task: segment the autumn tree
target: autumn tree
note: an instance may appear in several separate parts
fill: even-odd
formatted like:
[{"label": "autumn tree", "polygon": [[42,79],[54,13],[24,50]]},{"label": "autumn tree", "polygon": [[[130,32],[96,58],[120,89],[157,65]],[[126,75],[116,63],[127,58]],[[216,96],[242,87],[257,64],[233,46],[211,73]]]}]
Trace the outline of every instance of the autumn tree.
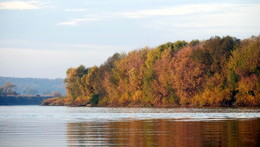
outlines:
[{"label": "autumn tree", "polygon": [[192,60],[191,58],[192,52],[192,48],[190,47],[186,47],[176,53],[172,61],[173,70],[172,75],[172,83],[174,87],[176,90],[176,92],[180,99],[180,104],[185,105],[189,105],[191,102],[191,98],[196,95],[199,91],[203,89],[202,85],[205,79],[205,73],[206,69],[204,64],[199,64]]},{"label": "autumn tree", "polygon": [[[115,67],[112,71],[112,74],[107,74],[106,77],[107,75],[104,85],[106,85],[107,90],[109,97],[113,104],[114,103],[120,105],[126,105],[133,104],[139,101],[143,98],[142,93],[143,78],[144,68],[144,63],[146,59],[147,50],[143,49],[145,50],[139,50],[128,53],[128,55],[124,58],[115,62]],[[114,101],[116,97],[117,101]],[[110,88],[113,87],[113,89]]]},{"label": "autumn tree", "polygon": [[98,69],[97,72],[96,86],[101,102],[103,97],[106,97],[107,93],[106,94],[106,89],[103,83],[105,79],[106,75],[106,73],[111,73],[113,69],[114,67],[115,69],[115,62],[123,58],[124,58],[125,54],[123,54],[115,53],[114,55],[108,58],[106,62],[101,65]]},{"label": "autumn tree", "polygon": [[164,50],[164,51],[161,56],[160,59],[158,59],[154,65],[156,73],[156,77],[152,84],[153,92],[155,96],[154,100],[155,104],[159,104],[168,105],[173,104],[177,105],[179,103],[179,99],[176,94],[171,80],[172,76],[173,70],[171,63],[174,51],[175,50],[169,49]]},{"label": "autumn tree", "polygon": [[17,95],[17,91],[16,93],[17,88],[16,85],[13,84],[9,82],[7,82],[4,86],[0,88],[0,96],[15,95]]},{"label": "autumn tree", "polygon": [[82,91],[80,89],[81,82],[81,78],[87,73],[88,73],[88,68],[86,68],[82,65],[77,68],[69,68],[67,71],[67,78],[63,81],[66,83],[67,99],[67,104],[73,104],[73,101],[77,98],[82,95]]},{"label": "autumn tree", "polygon": [[260,103],[260,80],[259,82],[260,76],[260,36],[256,37],[254,37],[250,39],[247,39],[241,42],[241,46],[236,50],[232,52],[232,55],[228,64],[227,78],[228,80],[229,87],[230,87],[235,91],[236,91],[235,99],[236,99],[235,105],[240,106],[248,106],[259,105]]},{"label": "autumn tree", "polygon": [[62,103],[70,105],[86,105],[90,104],[94,105],[103,106],[176,106],[180,105],[185,106],[189,105],[196,106],[260,106],[259,94],[260,72],[259,62],[260,36],[248,39],[240,40],[230,36],[220,37],[216,36],[204,41],[193,40],[189,43],[185,41],[168,42],[155,48],[146,48],[132,51],[126,54],[115,54],[109,58],[103,65],[86,68],[83,66],[68,69],[66,81],[67,98],[54,100],[49,101],[56,105]]}]

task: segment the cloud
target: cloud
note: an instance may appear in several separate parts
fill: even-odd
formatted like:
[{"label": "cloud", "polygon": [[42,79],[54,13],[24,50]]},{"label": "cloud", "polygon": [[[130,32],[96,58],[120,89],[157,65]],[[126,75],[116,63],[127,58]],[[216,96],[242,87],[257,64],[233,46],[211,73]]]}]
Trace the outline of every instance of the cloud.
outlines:
[{"label": "cloud", "polygon": [[[214,14],[223,14],[233,12],[234,14],[243,12],[245,15],[253,13],[257,13],[259,14],[260,5],[258,4],[234,4],[226,3],[222,4],[216,3],[214,4],[196,4],[182,5],[166,7],[161,8],[157,9],[138,10],[125,12],[101,12],[94,14],[92,14],[90,18],[89,16],[70,20],[71,21],[67,21],[59,23],[59,25],[77,26],[84,22],[89,22],[93,21],[104,20],[108,18],[111,20],[112,19],[138,19],[149,18],[149,21],[152,20],[158,19],[158,17],[169,18],[169,21],[172,21],[172,18],[176,18],[176,16],[188,17],[192,17],[195,15],[210,15],[214,16]],[[83,10],[79,9],[69,9],[66,11],[83,11],[84,9]]]},{"label": "cloud", "polygon": [[38,9],[43,8],[41,7],[45,4],[39,1],[31,0],[33,1],[10,1],[0,2],[0,9],[13,10],[27,10]]},{"label": "cloud", "polygon": [[72,26],[76,26],[80,24],[78,23],[88,22],[92,21],[96,21],[100,19],[96,18],[93,18],[89,17],[91,18],[85,18],[73,19],[69,21],[61,22],[57,24],[59,25],[63,25]]},{"label": "cloud", "polygon": [[224,11],[225,12],[231,9],[237,8],[241,8],[245,7],[250,8],[255,7],[257,6],[259,9],[259,5],[251,4],[242,5],[232,4],[193,4],[191,5],[184,5],[169,7],[157,9],[143,10],[134,11],[130,12],[122,13],[120,14],[124,17],[131,18],[141,18],[145,17],[162,16],[173,16],[186,15],[190,15],[206,13],[220,13]]},{"label": "cloud", "polygon": [[204,12],[208,10],[202,8],[206,6],[204,5],[187,5],[185,6],[179,6],[163,8],[159,9],[141,10],[129,12],[127,12],[120,14],[124,17],[131,18],[151,17],[152,16],[161,16],[178,15],[182,15],[189,14],[203,10],[201,11],[205,11]]},{"label": "cloud", "polygon": [[[252,4],[244,5],[229,5],[225,4],[227,5],[217,5],[207,6],[207,8],[212,8],[208,10],[208,13],[203,13],[201,12],[206,10],[198,11],[195,12],[197,13],[193,13],[179,17],[162,17],[154,19],[149,22],[151,23],[145,26],[148,26],[152,24],[154,24],[150,27],[154,29],[156,25],[157,27],[155,28],[173,28],[171,27],[184,29],[187,28],[198,28],[202,29],[208,27],[220,28],[223,27],[227,28],[228,27],[256,27],[260,25],[260,20],[254,18],[257,18],[259,13],[260,13],[260,6],[259,4],[251,5]],[[139,17],[144,17],[140,13]],[[185,14],[183,13],[178,13],[181,14]],[[150,15],[152,15],[151,12]]]},{"label": "cloud", "polygon": [[88,10],[86,9],[80,8],[77,8],[73,9],[64,9],[64,11],[69,12],[83,12]]}]

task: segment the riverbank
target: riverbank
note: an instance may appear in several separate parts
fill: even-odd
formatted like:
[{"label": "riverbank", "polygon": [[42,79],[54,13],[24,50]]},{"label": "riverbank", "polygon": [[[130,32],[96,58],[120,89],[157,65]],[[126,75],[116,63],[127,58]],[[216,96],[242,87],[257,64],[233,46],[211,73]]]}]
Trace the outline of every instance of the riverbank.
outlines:
[{"label": "riverbank", "polygon": [[42,101],[41,105],[44,106],[62,106],[79,107],[103,107],[120,108],[188,108],[211,108],[215,109],[224,108],[260,108],[260,106],[237,106],[233,105],[227,106],[220,106],[222,105],[216,106],[205,106],[187,105],[166,105],[168,104],[162,105],[145,105],[139,104],[141,105],[136,104],[122,105],[112,105],[106,104],[108,105],[100,104],[94,104],[96,105],[89,103],[80,103],[76,104],[72,102],[66,102],[66,98],[64,97],[53,97],[55,98],[46,99]]},{"label": "riverbank", "polygon": [[0,97],[0,105],[40,105],[44,100],[52,98],[54,96],[24,96],[18,95],[20,96],[8,96]]}]

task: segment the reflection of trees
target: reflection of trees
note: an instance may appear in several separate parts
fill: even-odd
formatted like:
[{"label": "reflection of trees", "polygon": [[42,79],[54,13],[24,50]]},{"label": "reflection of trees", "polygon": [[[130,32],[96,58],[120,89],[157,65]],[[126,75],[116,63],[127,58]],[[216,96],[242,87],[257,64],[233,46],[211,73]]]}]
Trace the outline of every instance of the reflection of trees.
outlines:
[{"label": "reflection of trees", "polygon": [[71,145],[75,146],[84,145],[89,145],[93,146],[98,145],[106,145],[108,139],[105,139],[109,137],[108,131],[106,131],[106,124],[101,124],[93,122],[81,122],[79,123],[69,123],[67,124],[67,128],[68,144]]},{"label": "reflection of trees", "polygon": [[108,146],[113,145],[117,145],[121,146],[125,145],[132,146],[257,146],[260,140],[260,119],[256,120],[250,120],[238,121],[238,120],[201,122],[202,121],[183,121],[161,120],[139,120],[123,122],[114,122],[98,123],[92,122],[70,123],[68,125],[68,144],[73,145],[103,145]]}]

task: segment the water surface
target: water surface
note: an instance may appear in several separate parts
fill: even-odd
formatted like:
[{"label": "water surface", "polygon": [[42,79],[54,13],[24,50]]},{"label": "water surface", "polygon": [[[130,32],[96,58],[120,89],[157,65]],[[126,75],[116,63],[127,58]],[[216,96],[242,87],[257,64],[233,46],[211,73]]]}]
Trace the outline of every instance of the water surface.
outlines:
[{"label": "water surface", "polygon": [[260,109],[230,109],[211,109],[179,108],[111,108],[77,107],[19,106],[0,106],[0,140],[1,146],[78,146],[82,145],[95,146],[258,146],[260,143]]}]

